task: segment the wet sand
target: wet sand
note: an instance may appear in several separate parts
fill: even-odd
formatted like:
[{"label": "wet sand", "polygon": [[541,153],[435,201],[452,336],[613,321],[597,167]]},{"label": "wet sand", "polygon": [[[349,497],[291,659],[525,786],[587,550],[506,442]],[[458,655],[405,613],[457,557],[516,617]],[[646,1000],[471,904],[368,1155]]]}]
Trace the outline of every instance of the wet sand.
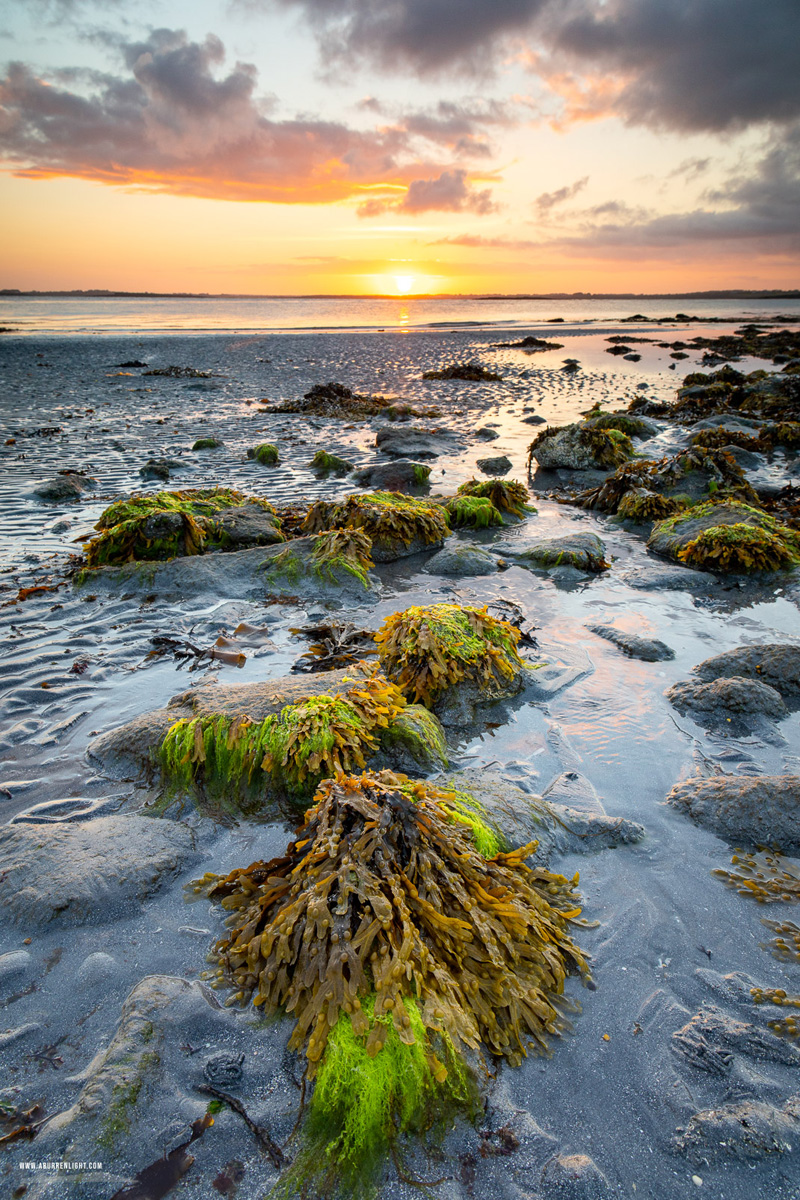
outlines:
[{"label": "wet sand", "polygon": [[[117,799],[127,812],[148,800],[150,792],[97,774],[85,754],[92,737],[152,709],[199,680],[238,684],[283,677],[307,646],[289,631],[326,609],[214,597],[180,599],[73,591],[64,574],[67,559],[110,501],[133,490],[230,485],[280,503],[353,491],[349,478],[319,480],[307,465],[320,447],[362,466],[383,460],[373,445],[380,419],[351,423],[265,412],[258,400],[295,400],[313,384],[335,379],[358,392],[387,394],[443,413],[413,424],[446,427],[462,437],[462,449],[432,460],[431,490],[449,492],[476,473],[476,459],[506,453],[514,465],[506,477],[525,480],[527,445],[539,430],[525,416],[565,424],[593,406],[624,407],[636,394],[669,401],[684,372],[697,369],[697,353],[670,369],[670,351],[642,343],[637,364],[608,356],[606,338],[616,333],[674,339],[687,331],[626,327],[557,330],[564,349],[535,355],[491,347],[501,332],[282,334],[252,337],[10,338],[2,342],[4,388],[0,487],[4,532],[0,589],[4,635],[0,657],[0,810],[4,821],[35,804],[72,797]],[[427,574],[425,554],[376,568],[383,593],[338,615],[375,629],[384,616],[413,604],[510,600],[522,607],[549,659],[585,663],[583,677],[551,700],[517,707],[496,727],[458,734],[452,742],[454,765],[491,769],[525,790],[540,793],[562,772],[577,772],[591,782],[607,812],[643,823],[647,837],[636,845],[560,859],[550,865],[568,876],[580,870],[585,917],[598,926],[578,933],[591,958],[597,991],[568,988],[584,1009],[549,1059],[530,1058],[519,1070],[502,1069],[488,1097],[487,1128],[516,1122],[530,1133],[518,1156],[480,1158],[476,1133],[463,1130],[447,1148],[448,1181],[434,1193],[451,1200],[538,1196],[541,1167],[556,1155],[590,1155],[617,1196],[794,1199],[800,1192],[798,1155],[788,1152],[748,1161],[724,1155],[700,1165],[673,1149],[674,1132],[699,1111],[747,1097],[779,1106],[799,1091],[793,1065],[747,1060],[723,1076],[691,1066],[674,1048],[673,1035],[704,1006],[721,1005],[730,1016],[764,1025],[765,1015],[719,980],[737,971],[763,986],[798,992],[798,967],[779,963],[759,945],[768,937],[758,918],[792,919],[729,891],[709,872],[730,862],[730,846],[662,803],[672,785],[698,771],[735,775],[800,773],[800,735],[795,713],[777,723],[776,736],[711,734],[670,707],[662,692],[704,658],[746,643],[800,642],[797,583],[790,578],[716,581],[682,590],[635,587],[637,574],[653,561],[642,540],[609,518],[533,496],[539,512],[516,529],[459,534],[460,541],[489,545],[529,533],[598,532],[613,566],[600,576],[521,569],[462,580]],[[136,912],[115,920],[66,928],[4,928],[0,954],[17,951],[30,935],[28,966],[1,984],[6,1028],[37,1027],[0,1051],[6,1065],[5,1100],[41,1103],[49,1116],[76,1102],[82,1070],[114,1033],[125,996],[147,974],[196,979],[221,925],[206,903],[186,909],[182,886],[204,871],[222,872],[283,850],[288,827],[278,824],[222,828],[207,820],[195,822],[197,854]],[[279,1048],[283,1031],[255,1028],[248,1013],[206,1053],[236,1043],[254,1064],[246,1103],[269,1124],[288,1133],[298,1106]],[[240,1197],[266,1193],[276,1176],[242,1124],[228,1112],[193,1150],[197,1161],[175,1193],[204,1198],[225,1160],[240,1159],[247,1169]],[[145,662],[153,637],[164,633],[205,647],[243,621],[269,629],[270,645],[249,652],[243,669],[221,665],[189,674],[167,657]],[[586,628],[599,622],[662,640],[676,652],[669,662],[634,661]],[[43,504],[31,495],[34,484],[67,467],[94,475],[98,490],[76,504]],[[422,371],[473,358],[503,375],[500,383],[423,382]],[[110,1197],[120,1184],[37,1177],[28,1195]],[[156,1157],[199,1111],[182,1104],[140,1152],[137,1169]],[[25,1182],[18,1163],[36,1157],[37,1141],[12,1147],[1,1166],[9,1192]],[[208,379],[169,379],[117,364],[136,359],[153,368],[177,365],[212,372]],[[180,462],[168,484],[142,483],[137,471],[149,457]],[[636,449],[654,458],[683,444],[674,427],[666,426]],[[245,457],[247,447],[269,440],[279,446],[281,465],[264,468]],[[101,950],[115,960],[109,975],[84,982],[86,957]],[[419,1192],[390,1178],[380,1196],[402,1200]],[[222,449],[192,452],[201,436],[219,437]],[[567,356],[582,362],[575,376],[559,369]],[[473,433],[486,425],[499,437],[483,443]],[[17,601],[20,588],[55,587]],[[180,1060],[188,1076],[197,1067],[188,1051]]]}]

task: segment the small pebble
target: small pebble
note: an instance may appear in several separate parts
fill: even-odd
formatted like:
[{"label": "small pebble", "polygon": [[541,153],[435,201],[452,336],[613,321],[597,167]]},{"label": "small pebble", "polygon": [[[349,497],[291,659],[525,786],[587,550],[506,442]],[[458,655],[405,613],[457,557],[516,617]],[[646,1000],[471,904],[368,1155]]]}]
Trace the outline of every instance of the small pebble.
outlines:
[{"label": "small pebble", "polygon": [[692,1181],[695,1185],[699,1187],[703,1185],[703,1180],[700,1176],[696,1174],[692,1176]]}]

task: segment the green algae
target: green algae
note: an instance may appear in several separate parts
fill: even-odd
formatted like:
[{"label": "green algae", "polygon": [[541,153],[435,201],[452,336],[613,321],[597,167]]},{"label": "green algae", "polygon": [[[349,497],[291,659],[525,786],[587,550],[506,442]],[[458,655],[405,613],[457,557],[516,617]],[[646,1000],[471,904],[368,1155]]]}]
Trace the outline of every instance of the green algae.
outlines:
[{"label": "green algae", "polygon": [[336,455],[330,454],[323,450],[318,450],[315,454],[309,465],[314,470],[321,474],[335,473],[336,474],[346,474],[353,469],[353,464],[346,461]]},{"label": "green algae", "polygon": [[520,635],[518,630],[508,622],[492,617],[485,608],[436,603],[426,607],[412,607],[387,618],[375,637],[382,668],[408,698],[429,707],[451,686],[462,681],[473,682],[490,694],[516,678],[524,664],[516,649]]},{"label": "green algae", "polygon": [[95,526],[99,530],[105,530],[129,520],[166,512],[184,513],[195,517],[212,516],[225,509],[247,505],[255,505],[270,513],[275,514],[275,508],[265,499],[249,495],[234,489],[220,487],[209,489],[188,489],[180,491],[162,491],[152,494],[134,494],[124,500],[116,501],[104,510]]},{"label": "green algae", "polygon": [[205,450],[222,448],[224,444],[221,440],[214,437],[204,437],[196,440],[192,447],[193,451]]},{"label": "green algae", "polygon": [[447,767],[449,762],[447,742],[441,724],[423,705],[410,704],[396,716],[381,736],[381,745],[386,749],[401,748],[419,765],[425,767]]},{"label": "green algae", "polygon": [[485,528],[504,524],[502,515],[490,500],[486,498],[468,495],[451,497],[444,506],[449,525],[454,528]]},{"label": "green algae", "polygon": [[[150,1051],[141,1055],[130,1078],[114,1086],[110,1100],[96,1140],[97,1147],[110,1151],[115,1148],[120,1138],[130,1132],[133,1110],[139,1101],[146,1074],[160,1064],[160,1056],[155,1052]],[[150,1033],[142,1040],[149,1041],[153,1036],[153,1024],[147,1023],[144,1028],[145,1034]]]},{"label": "green algae", "polygon": [[482,481],[471,479],[458,487],[458,493],[463,496],[477,498],[488,499],[499,512],[506,512],[519,518],[537,511],[535,507],[528,504],[529,496],[528,488],[514,479],[506,481],[497,479]]},{"label": "green algae", "polygon": [[439,1081],[430,1067],[435,1055],[416,1000],[406,996],[402,1001],[414,1039],[411,1044],[399,1037],[389,1016],[375,1017],[375,995],[365,997],[361,1006],[371,1030],[378,1021],[386,1028],[386,1039],[379,1054],[372,1056],[366,1050],[366,1036],[357,1036],[348,1015],[342,1014],[330,1032],[300,1140],[300,1150],[292,1166],[271,1195],[275,1198],[289,1196],[294,1189],[313,1182],[322,1196],[338,1192],[352,1200],[366,1200],[375,1194],[375,1179],[389,1149],[393,1149],[405,1134],[443,1133],[457,1111],[477,1115],[477,1086],[445,1034],[439,1052],[447,1062],[446,1077]]},{"label": "green algae", "polygon": [[326,531],[317,536],[312,550],[311,559],[314,572],[321,578],[334,583],[338,583],[337,572],[343,571],[357,579],[365,589],[369,588],[368,571],[374,566],[370,554],[372,543],[368,534],[361,529],[347,528]]},{"label": "green algae", "polygon": [[792,537],[786,539],[774,531],[745,523],[736,523],[708,527],[678,553],[678,558],[687,565],[730,572],[772,571],[796,567],[800,561],[800,542],[786,526],[781,527]]},{"label": "green algae", "polygon": [[197,792],[209,799],[227,801],[229,807],[239,808],[256,800],[269,786],[290,797],[309,796],[324,777],[366,766],[366,758],[378,750],[381,734],[405,708],[405,701],[396,687],[377,674],[355,681],[342,695],[314,695],[297,701],[258,722],[221,713],[177,720],[170,728],[156,756],[169,791]]},{"label": "green algae", "polygon": [[421,487],[427,485],[431,471],[431,468],[424,465],[415,463],[412,467],[413,478],[416,485]]},{"label": "green algae", "polygon": [[688,502],[682,501],[677,497],[667,497],[644,488],[637,488],[625,493],[620,499],[617,514],[620,518],[633,520],[641,522],[652,521],[659,521],[682,511],[686,508]]},{"label": "green algae", "polygon": [[263,443],[251,448],[247,450],[247,457],[256,461],[260,464],[266,466],[278,465],[279,461],[279,450],[274,444],[268,443]]},{"label": "green algae", "polygon": [[596,429],[621,432],[630,438],[636,436],[645,437],[650,434],[651,428],[645,420],[628,414],[618,413],[596,412],[592,411],[587,416],[586,424]]}]

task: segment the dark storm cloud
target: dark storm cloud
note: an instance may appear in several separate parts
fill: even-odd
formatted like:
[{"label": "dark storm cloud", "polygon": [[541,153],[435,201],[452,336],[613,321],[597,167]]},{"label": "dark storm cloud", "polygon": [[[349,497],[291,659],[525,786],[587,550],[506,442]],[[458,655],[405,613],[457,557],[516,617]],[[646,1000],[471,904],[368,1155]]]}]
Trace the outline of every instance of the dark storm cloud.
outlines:
[{"label": "dark storm cloud", "polygon": [[[0,83],[0,154],[26,177],[69,176],[204,197],[288,202],[322,202],[362,195],[365,189],[410,187],[403,204],[408,213],[434,206],[436,188],[462,197],[461,207],[488,211],[487,193],[474,193],[460,169],[447,175],[448,158],[472,141],[474,153],[482,150],[474,122],[468,113],[450,106],[375,130],[357,130],[335,121],[271,119],[275,98],[257,96],[257,71],[251,64],[237,63],[226,71],[224,45],[214,36],[192,43],[183,32],[156,30],[144,41],[118,43],[117,50],[127,69],[120,75],[66,68],[43,80],[23,63],[13,63]],[[420,142],[447,148],[447,155],[419,153]]]},{"label": "dark storm cloud", "polygon": [[800,37],[800,3],[796,0],[313,0],[260,0],[260,7],[275,5],[303,12],[320,41],[326,60],[367,58],[389,68],[427,73],[454,68],[481,70],[501,48],[526,45],[531,67],[559,91],[572,71],[579,77],[612,77],[616,85],[610,98],[602,88],[594,103],[598,116],[610,111],[633,123],[684,130],[728,130],[756,122],[789,120],[800,114],[800,71],[797,66]]}]

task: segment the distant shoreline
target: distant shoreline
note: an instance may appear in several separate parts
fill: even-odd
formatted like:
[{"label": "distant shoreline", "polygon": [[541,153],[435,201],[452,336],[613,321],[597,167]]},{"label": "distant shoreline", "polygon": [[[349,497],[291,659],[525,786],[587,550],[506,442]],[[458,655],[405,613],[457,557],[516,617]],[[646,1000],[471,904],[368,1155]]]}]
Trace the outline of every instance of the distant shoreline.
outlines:
[{"label": "distant shoreline", "polygon": [[800,299],[800,289],[720,290],[668,293],[589,293],[585,292],[563,293],[434,293],[403,295],[387,293],[361,294],[357,295],[329,293],[286,294],[156,292],[124,291],[96,289],[59,291],[23,290],[5,288],[0,290],[0,299],[37,298],[163,299],[232,300],[348,300],[360,301],[389,300],[400,301],[423,300],[462,300],[479,301],[518,300],[679,300]]}]

